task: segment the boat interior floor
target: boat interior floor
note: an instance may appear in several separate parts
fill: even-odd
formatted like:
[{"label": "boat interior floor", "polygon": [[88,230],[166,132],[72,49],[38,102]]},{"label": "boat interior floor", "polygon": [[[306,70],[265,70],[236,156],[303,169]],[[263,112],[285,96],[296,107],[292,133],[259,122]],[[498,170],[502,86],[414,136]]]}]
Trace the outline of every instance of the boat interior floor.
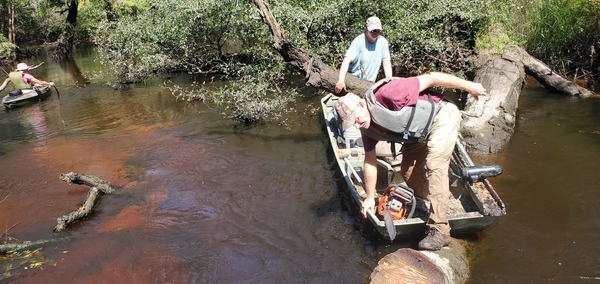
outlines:
[{"label": "boat interior floor", "polygon": [[[376,149],[378,160],[378,176],[376,188],[377,192],[376,201],[383,195],[390,184],[406,184],[400,173],[400,164],[402,157],[401,152],[398,152],[396,156],[391,155],[390,147],[388,142],[379,142]],[[478,207],[464,188],[464,181],[456,174],[450,172],[450,192],[448,208],[448,214],[461,214],[479,211]],[[339,145],[339,149],[344,152],[352,152],[348,157],[360,179],[364,181],[364,177],[362,169],[364,158],[364,151],[362,147],[345,148],[347,147],[342,141]],[[413,217],[419,217],[426,218],[429,211],[429,203],[428,201],[416,196],[417,204]],[[353,177],[357,191],[361,197],[366,198],[366,192],[360,183]],[[397,145],[396,149],[401,149],[401,145]]]}]

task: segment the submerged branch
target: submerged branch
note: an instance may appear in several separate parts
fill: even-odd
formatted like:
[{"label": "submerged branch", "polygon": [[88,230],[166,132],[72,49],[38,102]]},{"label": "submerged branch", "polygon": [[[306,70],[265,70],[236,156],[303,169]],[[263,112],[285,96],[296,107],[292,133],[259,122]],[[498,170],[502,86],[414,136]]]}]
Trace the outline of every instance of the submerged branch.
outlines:
[{"label": "submerged branch", "polygon": [[92,187],[96,187],[104,193],[112,193],[121,188],[111,184],[95,176],[82,174],[79,174],[72,172],[65,174],[61,174],[60,179],[68,183],[71,183],[85,185]]},{"label": "submerged branch", "polygon": [[49,243],[54,242],[65,239],[66,238],[60,238],[58,239],[39,240],[37,241],[27,241],[19,243],[15,243],[1,244],[0,247],[0,254],[6,254],[15,252],[23,250],[26,250]]},{"label": "submerged branch", "polygon": [[11,194],[10,192],[5,198],[0,201],[0,203],[4,202]]},{"label": "submerged branch", "polygon": [[65,230],[69,224],[87,216],[92,212],[94,204],[99,196],[100,192],[108,194],[115,192],[119,187],[111,184],[95,176],[78,174],[73,172],[65,174],[61,174],[60,179],[68,183],[72,183],[86,185],[91,187],[87,197],[84,203],[81,207],[67,215],[57,218],[57,224],[53,231],[58,232]]},{"label": "submerged branch", "polygon": [[95,203],[95,202],[99,195],[99,189],[96,187],[92,187],[89,192],[85,202],[83,206],[74,211],[67,215],[57,218],[57,223],[58,223],[55,227],[53,231],[58,232],[65,230],[68,224],[88,216],[91,212]]}]

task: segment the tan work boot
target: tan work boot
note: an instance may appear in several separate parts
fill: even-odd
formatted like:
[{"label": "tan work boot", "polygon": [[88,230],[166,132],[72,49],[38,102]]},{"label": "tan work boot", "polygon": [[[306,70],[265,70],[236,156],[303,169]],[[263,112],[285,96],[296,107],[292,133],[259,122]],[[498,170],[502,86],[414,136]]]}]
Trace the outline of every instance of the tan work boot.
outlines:
[{"label": "tan work boot", "polygon": [[449,245],[451,238],[449,235],[444,235],[434,228],[430,228],[426,231],[427,236],[419,242],[419,249],[424,250],[433,250],[431,251],[439,250],[443,247]]}]

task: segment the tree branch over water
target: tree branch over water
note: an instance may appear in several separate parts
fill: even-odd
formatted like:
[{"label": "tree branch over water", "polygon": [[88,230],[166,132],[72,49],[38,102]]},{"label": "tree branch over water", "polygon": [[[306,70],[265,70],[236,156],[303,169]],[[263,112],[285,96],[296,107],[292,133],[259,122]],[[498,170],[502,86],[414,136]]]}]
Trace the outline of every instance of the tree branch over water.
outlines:
[{"label": "tree branch over water", "polygon": [[[252,2],[256,5],[263,20],[268,26],[271,32],[273,39],[273,48],[283,57],[285,61],[293,66],[304,74],[308,85],[331,92],[333,92],[338,78],[338,70],[334,69],[327,65],[320,59],[300,48],[295,47],[285,36],[284,32],[279,25],[271,12],[267,3],[262,0],[253,0]],[[349,75],[346,79],[346,84],[348,91],[356,93],[360,95],[364,94],[371,84],[371,83],[365,80],[357,78]]]},{"label": "tree branch over water", "polygon": [[10,195],[12,193],[9,193],[5,198],[0,201],[0,203],[4,202]]}]

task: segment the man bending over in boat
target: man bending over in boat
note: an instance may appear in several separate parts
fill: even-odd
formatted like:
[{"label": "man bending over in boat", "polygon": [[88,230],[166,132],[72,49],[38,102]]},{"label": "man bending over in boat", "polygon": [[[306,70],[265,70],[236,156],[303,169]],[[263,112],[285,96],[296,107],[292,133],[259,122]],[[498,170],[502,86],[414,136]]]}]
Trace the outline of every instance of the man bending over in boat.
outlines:
[{"label": "man bending over in boat", "polygon": [[[17,89],[26,89],[35,86],[50,85],[54,85],[54,83],[41,80],[36,78],[30,74],[28,72],[30,68],[26,63],[18,63],[16,71],[9,74],[9,77]],[[20,79],[18,78],[20,75]]]},{"label": "man bending over in boat", "polygon": [[[375,201],[377,173],[377,165],[375,147],[378,141],[386,141],[403,142],[402,153],[401,172],[408,186],[415,190],[415,195],[430,202],[431,206],[429,212],[426,237],[419,244],[419,249],[438,250],[450,243],[450,227],[446,216],[450,196],[448,171],[452,153],[457,139],[461,116],[457,107],[452,103],[442,100],[443,96],[429,88],[434,86],[464,90],[476,99],[481,95],[486,95],[486,91],[481,84],[461,79],[453,75],[437,72],[428,72],[417,77],[384,79],[379,81],[365,94],[365,98],[356,98],[348,101],[354,102],[354,106],[349,106],[349,110],[354,113],[355,124],[361,131],[365,151],[364,170],[364,177],[367,195],[362,205],[361,212],[366,218],[366,211],[375,209]],[[348,96],[357,96],[349,92]]]}]

